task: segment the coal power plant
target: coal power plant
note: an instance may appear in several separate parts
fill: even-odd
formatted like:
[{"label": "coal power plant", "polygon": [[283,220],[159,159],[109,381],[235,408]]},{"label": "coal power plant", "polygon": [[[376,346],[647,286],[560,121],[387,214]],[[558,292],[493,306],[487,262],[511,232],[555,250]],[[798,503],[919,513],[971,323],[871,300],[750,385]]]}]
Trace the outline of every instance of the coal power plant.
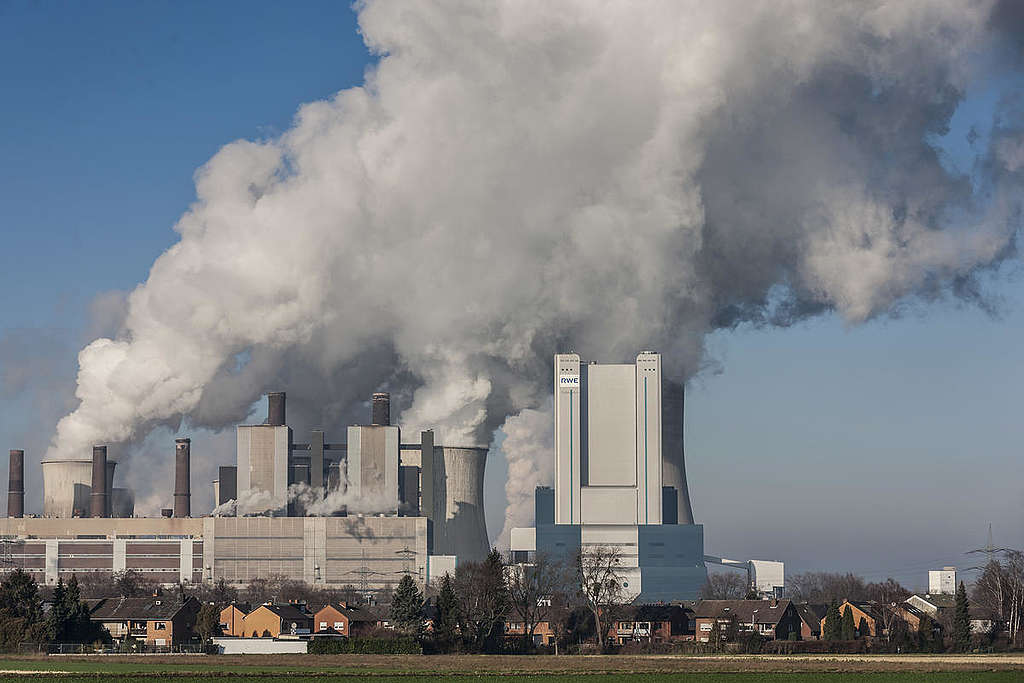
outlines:
[{"label": "coal power plant", "polygon": [[267,393],[267,419],[261,424],[237,426],[235,464],[219,466],[213,486],[216,507],[210,514],[193,517],[191,472],[192,442],[187,438],[175,439],[173,451],[174,486],[166,494],[171,504],[160,517],[134,517],[134,492],[115,486],[116,461],[109,458],[107,445],[94,445],[90,459],[43,460],[43,516],[25,516],[24,451],[11,449],[7,518],[0,520],[0,535],[5,539],[10,562],[5,568],[21,567],[43,583],[52,584],[75,573],[135,571],[163,583],[226,581],[238,585],[275,575],[300,577],[313,586],[360,586],[368,591],[389,589],[408,573],[425,585],[463,561],[480,560],[490,551],[483,506],[483,479],[488,451],[485,447],[436,444],[433,431],[421,431],[419,443],[404,443],[399,425],[391,425],[390,394],[379,392],[371,396],[369,424],[349,426],[343,442],[330,440],[322,430],[313,430],[306,441],[296,441],[287,420],[285,392]]}]

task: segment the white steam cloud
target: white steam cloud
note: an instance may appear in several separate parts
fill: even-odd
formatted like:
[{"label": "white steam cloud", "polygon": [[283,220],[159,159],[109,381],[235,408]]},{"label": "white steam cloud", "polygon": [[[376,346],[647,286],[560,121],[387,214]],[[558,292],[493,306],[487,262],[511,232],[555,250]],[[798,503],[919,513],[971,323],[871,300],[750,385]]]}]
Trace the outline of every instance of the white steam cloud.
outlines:
[{"label": "white steam cloud", "polygon": [[832,309],[857,324],[908,298],[977,297],[976,274],[1014,253],[1021,194],[1020,110],[1003,109],[972,180],[948,169],[934,146],[968,87],[999,70],[1017,69],[1016,57],[979,59],[978,55],[1015,55],[990,2],[955,0],[821,0],[684,2],[416,2],[369,0],[357,4],[362,35],[380,60],[361,86],[300,108],[293,127],[277,139],[229,143],[196,174],[197,201],[175,226],[182,238],[155,262],[147,280],[130,295],[122,334],[94,341],[79,354],[78,408],[61,420],[49,456],[85,456],[91,443],[136,441],[157,425],[221,427],[243,419],[249,406],[268,388],[285,388],[327,425],[378,387],[394,392],[404,428],[435,427],[440,443],[487,443],[493,430],[505,424],[511,521],[529,521],[532,487],[550,476],[544,457],[551,354],[570,349],[594,359],[626,360],[645,347],[663,352],[669,376],[683,380],[698,369],[708,331],[746,321],[779,325]]}]

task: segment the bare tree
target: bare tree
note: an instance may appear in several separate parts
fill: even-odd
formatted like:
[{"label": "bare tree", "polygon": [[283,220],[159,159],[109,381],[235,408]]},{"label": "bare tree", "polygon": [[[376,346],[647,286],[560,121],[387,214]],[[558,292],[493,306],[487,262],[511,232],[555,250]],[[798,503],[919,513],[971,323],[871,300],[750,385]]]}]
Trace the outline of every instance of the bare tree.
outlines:
[{"label": "bare tree", "polygon": [[563,596],[571,582],[564,562],[558,561],[539,553],[533,563],[508,566],[507,577],[508,590],[512,611],[524,625],[523,642],[527,648],[532,647],[534,634],[539,623],[545,621],[549,622],[563,601]]},{"label": "bare tree", "polygon": [[623,569],[621,552],[617,547],[599,545],[581,548],[577,555],[577,576],[581,589],[581,597],[594,616],[598,645],[604,650],[606,643],[608,625],[613,621],[613,615],[626,601],[622,577]]},{"label": "bare tree", "polygon": [[972,592],[972,601],[994,613],[1006,626],[1010,642],[1016,645],[1021,636],[1024,617],[1024,553],[1014,550],[1005,550],[1000,552],[1002,558],[992,560],[985,568],[981,576],[975,583]]},{"label": "bare tree", "polygon": [[734,572],[708,573],[708,578],[701,590],[700,597],[704,599],[721,599],[725,600],[736,599],[744,599],[749,589],[745,575]]},{"label": "bare tree", "polygon": [[460,630],[472,648],[477,651],[493,650],[500,635],[505,617],[511,608],[501,556],[495,548],[482,562],[467,562],[457,566],[455,580],[455,591],[459,606]]}]

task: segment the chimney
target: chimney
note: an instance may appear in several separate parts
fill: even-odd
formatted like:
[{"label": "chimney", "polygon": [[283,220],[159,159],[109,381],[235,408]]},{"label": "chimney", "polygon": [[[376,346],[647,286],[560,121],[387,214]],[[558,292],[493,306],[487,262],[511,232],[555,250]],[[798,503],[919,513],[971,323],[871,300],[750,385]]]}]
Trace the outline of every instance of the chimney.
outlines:
[{"label": "chimney", "polygon": [[107,476],[107,447],[103,445],[97,445],[93,447],[92,464],[92,474],[90,504],[90,516],[98,518],[107,517],[108,501]]},{"label": "chimney", "polygon": [[237,466],[220,466],[218,471],[219,475],[219,496],[216,502],[218,506],[232,500],[237,500]]},{"label": "chimney", "polygon": [[386,392],[378,392],[373,394],[372,398],[371,425],[377,425],[386,426],[390,425],[390,394]]},{"label": "chimney", "polygon": [[173,511],[174,517],[190,517],[190,438],[185,438],[175,439],[175,487],[173,501]]},{"label": "chimney", "polygon": [[19,449],[11,449],[9,453],[9,478],[8,501],[8,517],[15,518],[23,517],[24,511],[24,451]]},{"label": "chimney", "polygon": [[267,424],[273,426],[282,426],[286,424],[286,396],[285,392],[270,392],[267,394],[268,400],[268,413]]}]

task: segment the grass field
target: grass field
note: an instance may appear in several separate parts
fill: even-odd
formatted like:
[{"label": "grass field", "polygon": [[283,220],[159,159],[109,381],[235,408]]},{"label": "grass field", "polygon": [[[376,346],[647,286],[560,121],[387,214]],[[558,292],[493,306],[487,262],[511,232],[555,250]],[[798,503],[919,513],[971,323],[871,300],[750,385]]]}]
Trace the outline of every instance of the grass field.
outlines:
[{"label": "grass field", "polygon": [[55,678],[66,681],[177,681],[225,679],[236,681],[294,681],[311,679],[335,681],[370,679],[377,683],[427,681],[476,681],[523,679],[534,682],[580,680],[593,683],[628,679],[640,683],[681,682],[706,683],[800,682],[825,681],[835,683],[901,683],[915,681],[997,683],[1024,680],[1024,657],[1013,655],[929,656],[844,655],[828,656],[606,656],[518,657],[496,656],[387,656],[353,655],[321,656],[284,655],[280,656],[204,656],[0,657],[0,681],[19,681]]}]

